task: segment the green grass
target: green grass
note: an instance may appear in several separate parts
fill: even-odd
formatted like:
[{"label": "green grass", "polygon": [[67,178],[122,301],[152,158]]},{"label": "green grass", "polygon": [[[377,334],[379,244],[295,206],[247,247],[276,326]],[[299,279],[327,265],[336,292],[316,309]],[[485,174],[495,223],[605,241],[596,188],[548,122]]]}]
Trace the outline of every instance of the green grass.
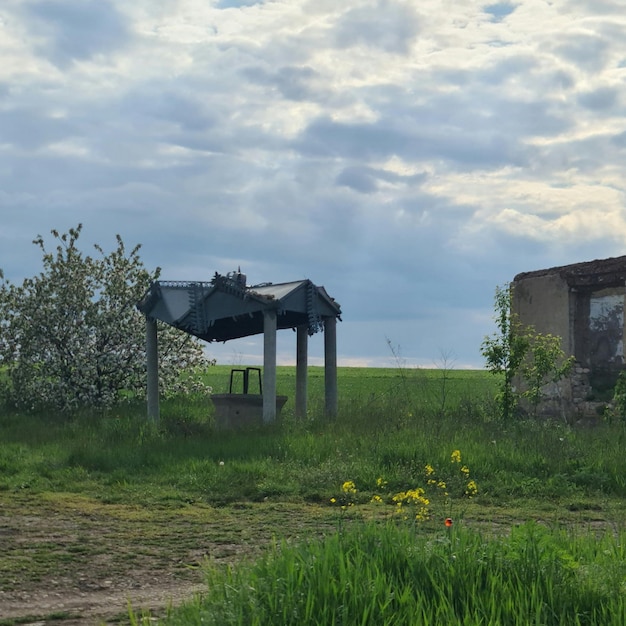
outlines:
[{"label": "green grass", "polygon": [[518,625],[565,626],[589,624],[622,625],[626,617],[624,537],[603,536],[579,536],[531,523],[517,527],[506,537],[487,537],[475,530],[459,527],[426,534],[406,525],[354,524],[324,538],[295,545],[282,543],[248,567],[207,567],[207,594],[172,612],[161,622],[170,626],[214,625],[227,626],[269,626],[273,625],[322,626],[327,624],[360,625]]},{"label": "green grass", "polygon": [[[414,370],[339,369],[339,388],[342,406],[338,420],[328,421],[322,415],[323,368],[311,368],[310,385],[311,408],[308,420],[296,421],[288,404],[281,423],[258,432],[217,433],[212,430],[212,404],[205,402],[164,401],[162,405],[162,429],[156,430],[144,421],[145,407],[139,406],[98,418],[78,419],[68,422],[58,417],[7,415],[1,421],[3,445],[0,449],[0,491],[13,489],[83,491],[117,502],[125,498],[160,499],[173,490],[181,501],[201,500],[217,504],[244,499],[282,498],[325,502],[348,476],[365,486],[384,471],[399,488],[407,482],[407,472],[433,459],[432,441],[446,439],[450,442],[437,456],[443,457],[463,432],[459,426],[472,412],[486,406],[487,392],[493,381],[483,372],[448,372],[444,382],[442,372]],[[229,367],[213,367],[208,382],[219,392],[228,387]],[[279,367],[278,388],[286,393],[295,385],[295,368]],[[445,383],[445,396],[437,397]],[[455,432],[447,437],[450,426]]]},{"label": "green grass", "polygon": [[[210,403],[192,399],[163,401],[160,428],[146,422],[144,405],[129,406],[101,416],[0,415],[0,509],[8,519],[58,518],[77,531],[62,543],[43,535],[29,544],[17,543],[0,557],[0,581],[5,588],[44,584],[54,571],[105,562],[109,578],[140,562],[147,569],[169,563],[178,550],[193,555],[198,536],[210,543],[209,555],[221,554],[220,544],[237,553],[231,571],[209,565],[210,588],[221,588],[226,596],[211,595],[180,610],[191,613],[171,616],[171,624],[190,623],[205,612],[207,623],[229,603],[233,624],[288,623],[286,610],[296,623],[611,624],[622,617],[625,576],[621,563],[626,487],[623,466],[626,425],[600,422],[593,429],[545,421],[501,422],[493,405],[494,380],[487,372],[339,368],[340,411],[334,420],[323,416],[323,368],[311,368],[309,414],[303,420],[293,417],[294,367],[278,370],[278,392],[291,396],[281,419],[270,427],[243,432],[215,432]],[[428,522],[417,523],[410,503],[398,514],[393,495],[422,487],[428,500]],[[207,381],[217,393],[227,390],[230,367],[213,367]],[[477,482],[478,494],[470,500],[465,492],[470,479]],[[453,535],[441,526],[447,515],[455,519]],[[539,520],[551,528],[522,525],[526,520]],[[341,490],[346,480],[354,482],[355,492]],[[359,590],[358,599],[344,596],[346,589]],[[452,463],[453,450],[460,450],[462,463]],[[430,484],[426,465],[433,466],[435,483]],[[279,591],[285,597],[280,606],[272,599]],[[412,612],[420,621],[401,621]],[[266,551],[274,536],[278,547]],[[95,527],[98,542],[89,539]]]},{"label": "green grass", "polygon": [[[400,377],[397,370],[340,369],[340,389],[345,405],[334,421],[317,412],[300,421],[287,412],[279,424],[261,430],[235,433],[214,432],[211,425],[211,407],[205,402],[164,402],[162,426],[157,430],[143,419],[144,406],[98,418],[65,420],[48,416],[4,415],[0,421],[0,492],[28,489],[32,492],[55,490],[86,493],[110,502],[200,501],[212,504],[271,499],[296,501],[327,502],[345,480],[353,480],[365,499],[374,492],[376,479],[382,476],[397,491],[415,487],[422,479],[425,464],[445,469],[453,449],[460,449],[479,485],[482,502],[497,504],[517,499],[550,499],[567,503],[589,498],[626,497],[626,481],[622,469],[626,429],[622,423],[598,425],[594,430],[574,428],[562,423],[532,421],[503,423],[494,416],[488,393],[492,380],[486,372],[450,372],[445,403],[436,393],[441,390],[443,372],[410,370]],[[281,368],[281,386],[293,376],[293,368]]]}]

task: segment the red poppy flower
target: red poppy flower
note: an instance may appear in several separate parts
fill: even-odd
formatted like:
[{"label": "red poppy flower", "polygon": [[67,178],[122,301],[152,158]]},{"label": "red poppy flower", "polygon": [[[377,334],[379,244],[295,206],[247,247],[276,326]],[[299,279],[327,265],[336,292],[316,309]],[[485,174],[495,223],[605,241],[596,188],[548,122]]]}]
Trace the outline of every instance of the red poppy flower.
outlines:
[{"label": "red poppy flower", "polygon": [[452,518],[446,518],[444,523],[446,527],[450,527],[453,525],[453,521]]}]

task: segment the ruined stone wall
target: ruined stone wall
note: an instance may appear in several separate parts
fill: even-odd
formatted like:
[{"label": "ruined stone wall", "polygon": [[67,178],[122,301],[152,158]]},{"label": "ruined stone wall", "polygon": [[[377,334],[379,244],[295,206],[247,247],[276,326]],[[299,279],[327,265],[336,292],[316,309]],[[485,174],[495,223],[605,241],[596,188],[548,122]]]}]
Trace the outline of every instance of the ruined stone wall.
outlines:
[{"label": "ruined stone wall", "polygon": [[559,275],[547,275],[521,279],[513,283],[512,305],[513,311],[524,325],[532,325],[537,332],[544,334],[552,334],[561,337],[563,350],[568,354],[573,354],[572,329],[572,315],[569,289],[567,284]]}]

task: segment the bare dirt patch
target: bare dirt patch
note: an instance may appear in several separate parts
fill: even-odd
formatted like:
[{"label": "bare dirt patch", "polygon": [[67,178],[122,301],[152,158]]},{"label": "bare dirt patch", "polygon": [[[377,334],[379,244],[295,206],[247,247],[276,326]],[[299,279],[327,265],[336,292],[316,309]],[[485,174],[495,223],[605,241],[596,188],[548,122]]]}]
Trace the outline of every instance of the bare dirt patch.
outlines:
[{"label": "bare dirt patch", "polygon": [[0,492],[0,625],[19,624],[39,624],[51,619],[62,626],[81,626],[128,622],[129,601],[135,611],[148,610],[154,615],[162,614],[168,606],[178,604],[203,590],[203,566],[207,561],[226,562],[255,556],[270,541],[278,527],[282,537],[306,536],[332,525],[328,511],[318,507],[279,503],[264,503],[216,508],[203,504],[166,507],[154,507],[107,504],[81,495],[62,493],[33,494]]},{"label": "bare dirt patch", "polygon": [[[51,492],[33,493],[27,490],[0,492],[0,626],[53,623],[62,626],[95,626],[105,624],[128,624],[129,602],[136,613],[147,611],[153,616],[163,615],[169,605],[177,605],[204,591],[204,566],[209,562],[224,564],[257,557],[274,539],[302,540],[337,529],[337,510],[327,506],[284,502],[241,503],[217,508],[201,502],[187,503],[128,504],[133,498],[126,498],[122,504],[104,501],[83,494]],[[611,520],[624,518],[623,504],[612,506],[581,500],[574,503],[536,504],[534,509],[525,501],[502,508],[468,503],[465,521],[494,534],[507,533],[513,525],[533,519],[564,526],[573,526],[601,533],[611,529]],[[376,506],[369,513],[380,515]]]},{"label": "bare dirt patch", "polygon": [[117,624],[126,621],[129,603],[133,608],[141,608],[155,615],[163,612],[168,604],[175,605],[201,591],[202,586],[179,582],[175,583],[154,577],[152,581],[141,581],[139,589],[121,590],[117,589],[80,591],[61,589],[53,590],[40,590],[10,594],[6,597],[0,596],[3,620],[23,624],[44,624],[51,620],[55,623],[67,626],[79,626],[99,624]]}]

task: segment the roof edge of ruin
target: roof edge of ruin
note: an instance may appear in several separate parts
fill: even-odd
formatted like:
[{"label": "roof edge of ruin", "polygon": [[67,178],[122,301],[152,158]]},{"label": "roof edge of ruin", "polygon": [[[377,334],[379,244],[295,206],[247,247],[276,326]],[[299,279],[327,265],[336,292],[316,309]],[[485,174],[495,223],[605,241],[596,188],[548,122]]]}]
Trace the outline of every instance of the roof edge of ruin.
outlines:
[{"label": "roof edge of ruin", "polygon": [[535,278],[552,275],[557,275],[566,280],[570,281],[574,279],[593,276],[604,276],[614,274],[621,277],[626,276],[626,255],[616,257],[611,257],[604,259],[600,259],[532,271],[524,272],[518,274],[514,277],[513,282],[517,282],[529,278]]}]

